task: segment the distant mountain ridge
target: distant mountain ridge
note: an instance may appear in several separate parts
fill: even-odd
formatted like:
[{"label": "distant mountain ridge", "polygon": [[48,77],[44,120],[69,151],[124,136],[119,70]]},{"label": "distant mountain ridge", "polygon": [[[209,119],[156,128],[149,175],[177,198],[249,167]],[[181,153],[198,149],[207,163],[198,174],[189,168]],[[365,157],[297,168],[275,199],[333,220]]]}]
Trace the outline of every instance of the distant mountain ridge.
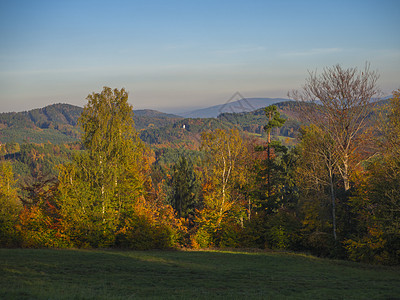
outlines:
[{"label": "distant mountain ridge", "polygon": [[174,118],[183,118],[180,116],[175,114],[171,114],[162,112],[156,110],[146,109],[142,109],[140,110],[133,110],[134,116],[147,117],[155,117]]},{"label": "distant mountain ridge", "polygon": [[221,104],[205,108],[177,114],[186,118],[214,118],[218,117],[221,113],[239,113],[250,112],[274,104],[288,101],[292,101],[290,99],[280,98],[242,98],[235,101],[229,101],[225,104]]}]

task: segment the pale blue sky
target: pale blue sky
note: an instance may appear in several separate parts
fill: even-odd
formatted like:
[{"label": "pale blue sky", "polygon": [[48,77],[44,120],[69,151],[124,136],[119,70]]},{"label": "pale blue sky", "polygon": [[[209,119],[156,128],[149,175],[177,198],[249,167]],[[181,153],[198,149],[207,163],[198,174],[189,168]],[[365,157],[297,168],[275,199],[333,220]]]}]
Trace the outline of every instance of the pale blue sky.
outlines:
[{"label": "pale blue sky", "polygon": [[386,94],[400,87],[400,1],[337,1],[215,1],[70,1],[37,1],[0,0],[0,111],[20,111],[60,102],[83,106],[89,93],[101,90],[103,86],[124,87],[130,92],[130,101],[136,109],[150,108],[165,111],[181,111],[196,107],[203,107],[226,102],[236,91],[247,97],[286,97],[288,90],[300,88],[310,70],[319,70],[338,63],[346,67],[363,67],[366,61],[381,74],[379,85]]}]

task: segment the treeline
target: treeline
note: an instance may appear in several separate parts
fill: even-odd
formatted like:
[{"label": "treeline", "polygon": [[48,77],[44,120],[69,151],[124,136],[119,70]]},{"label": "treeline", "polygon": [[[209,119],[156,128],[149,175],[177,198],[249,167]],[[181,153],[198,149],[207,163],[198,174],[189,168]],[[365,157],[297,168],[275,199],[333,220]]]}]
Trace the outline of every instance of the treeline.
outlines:
[{"label": "treeline", "polygon": [[[70,163],[61,163],[57,180],[44,179],[24,187],[24,198],[15,181],[10,164],[2,162],[0,172],[0,240],[3,247],[112,247],[138,249],[186,247],[248,247],[305,251],[318,255],[376,263],[399,264],[400,257],[400,91],[396,91],[384,115],[372,122],[370,100],[376,96],[375,73],[368,70],[344,69],[336,66],[325,70],[321,76],[312,73],[304,90],[292,94],[301,104],[303,100],[314,99],[319,103],[302,105],[300,113],[308,120],[309,126],[302,128],[298,145],[289,149],[278,142],[250,138],[241,134],[239,130],[222,128],[202,133],[199,140],[200,150],[151,149],[143,143],[135,129],[125,90],[105,88],[102,92],[91,94],[79,120],[82,132],[81,141],[86,150],[75,153]],[[266,134],[270,137],[269,131],[285,124],[276,109],[270,106],[267,111]],[[344,89],[325,89],[333,86],[340,86]]]}]

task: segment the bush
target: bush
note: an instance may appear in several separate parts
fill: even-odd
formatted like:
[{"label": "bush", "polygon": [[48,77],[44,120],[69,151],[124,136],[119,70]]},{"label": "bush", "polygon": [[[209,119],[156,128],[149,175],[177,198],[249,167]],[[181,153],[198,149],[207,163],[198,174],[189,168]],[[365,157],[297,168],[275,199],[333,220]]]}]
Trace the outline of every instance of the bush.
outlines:
[{"label": "bush", "polygon": [[34,207],[24,209],[19,218],[19,222],[16,226],[21,238],[22,247],[31,248],[44,248],[42,247],[62,248],[71,247],[72,245],[68,237],[63,234],[62,228],[57,224],[37,206],[32,206]]},{"label": "bush", "polygon": [[139,250],[160,249],[168,249],[176,246],[178,241],[180,238],[179,228],[176,228],[174,222],[167,222],[167,219],[163,219],[167,215],[158,215],[157,217],[147,214],[139,214],[125,219],[122,228],[117,232],[116,237],[115,246],[119,247]]},{"label": "bush", "polygon": [[212,234],[210,234],[206,227],[200,227],[192,238],[192,247],[196,249],[201,248],[205,248],[214,246]]}]

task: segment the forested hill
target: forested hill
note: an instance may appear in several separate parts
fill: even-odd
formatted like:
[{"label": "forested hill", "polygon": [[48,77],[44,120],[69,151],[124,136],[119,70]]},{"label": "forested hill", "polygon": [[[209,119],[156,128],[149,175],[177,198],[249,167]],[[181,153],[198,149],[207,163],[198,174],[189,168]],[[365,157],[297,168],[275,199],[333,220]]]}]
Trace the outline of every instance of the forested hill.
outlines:
[{"label": "forested hill", "polygon": [[172,124],[183,118],[173,114],[169,114],[157,111],[155,110],[145,109],[143,110],[133,110],[133,117],[135,124],[135,128],[138,130],[146,129],[147,128],[162,127],[167,125]]},{"label": "forested hill", "polygon": [[[252,112],[234,113],[222,113],[216,118],[186,118],[153,110],[133,110],[135,126],[139,133],[142,140],[150,144],[173,144],[182,143],[196,145],[200,139],[201,132],[206,130],[220,128],[225,129],[235,127],[251,135],[261,136],[265,133],[263,129],[267,121],[263,107]],[[84,108],[67,104],[56,104],[24,112],[0,113],[0,143],[25,143],[45,143],[60,144],[78,141],[80,134],[77,121]],[[283,138],[292,143],[291,138],[295,138],[301,125],[297,103],[293,101],[286,101],[275,104],[286,121],[282,127],[273,131],[273,135]],[[377,108],[382,107],[388,100],[378,102]]]},{"label": "forested hill", "polygon": [[[168,144],[183,143],[196,146],[199,142],[203,131],[215,129],[227,129],[235,127],[247,134],[255,136],[262,137],[264,133],[264,127],[268,122],[264,111],[264,107],[251,112],[233,113],[222,113],[216,118],[190,118],[182,119],[162,127],[148,128],[140,131],[140,136],[143,141],[150,144]],[[287,101],[275,104],[283,117],[287,120],[282,128],[275,128],[271,134],[286,139],[287,144],[293,144],[293,138],[295,138],[300,126],[300,121],[298,115],[297,103],[293,101]]]},{"label": "forested hill", "polygon": [[25,142],[44,143],[42,142],[61,143],[76,141],[79,137],[79,131],[77,127],[77,121],[83,110],[81,107],[67,104],[54,104],[43,108],[22,112],[0,113],[0,142],[4,143],[11,142],[21,143]]},{"label": "forested hill", "polygon": [[[168,114],[153,110],[133,110],[135,126],[144,141],[151,144],[176,143],[183,141],[189,143],[199,140],[201,132],[209,129],[238,127],[240,129],[249,133],[261,135],[263,132],[263,127],[266,123],[266,119],[262,108],[253,112],[237,113],[226,113],[222,114],[216,118],[184,118],[172,114]],[[47,143],[58,144],[78,141],[80,133],[77,124],[78,119],[84,108],[68,104],[54,104],[43,108],[22,112],[0,113],[0,143],[22,143],[26,142],[31,143]],[[286,118],[290,119],[293,115],[293,102],[284,102],[277,104],[280,110],[285,114]],[[298,126],[298,122],[295,117],[293,121],[289,120],[286,127],[281,128],[281,132],[286,136],[292,136],[294,131]],[[288,125],[291,129],[286,129]]]},{"label": "forested hill", "polygon": [[58,125],[70,125],[75,126],[79,117],[84,109],[80,107],[68,104],[62,104],[60,103],[47,106],[43,108],[35,109],[28,111],[20,112],[0,113],[0,122],[3,127],[12,128],[41,128],[43,129],[57,126]]},{"label": "forested hill", "polygon": [[[43,108],[35,109],[28,111],[20,112],[0,113],[0,143],[14,142],[19,143],[29,142],[36,143],[43,143],[50,142],[54,144],[73,142],[79,140],[79,129],[77,125],[77,121],[83,110],[83,108],[73,105],[60,103],[47,106]],[[152,110],[133,110],[136,129],[139,130],[146,128],[162,127],[175,122],[182,118],[181,117]]]}]

